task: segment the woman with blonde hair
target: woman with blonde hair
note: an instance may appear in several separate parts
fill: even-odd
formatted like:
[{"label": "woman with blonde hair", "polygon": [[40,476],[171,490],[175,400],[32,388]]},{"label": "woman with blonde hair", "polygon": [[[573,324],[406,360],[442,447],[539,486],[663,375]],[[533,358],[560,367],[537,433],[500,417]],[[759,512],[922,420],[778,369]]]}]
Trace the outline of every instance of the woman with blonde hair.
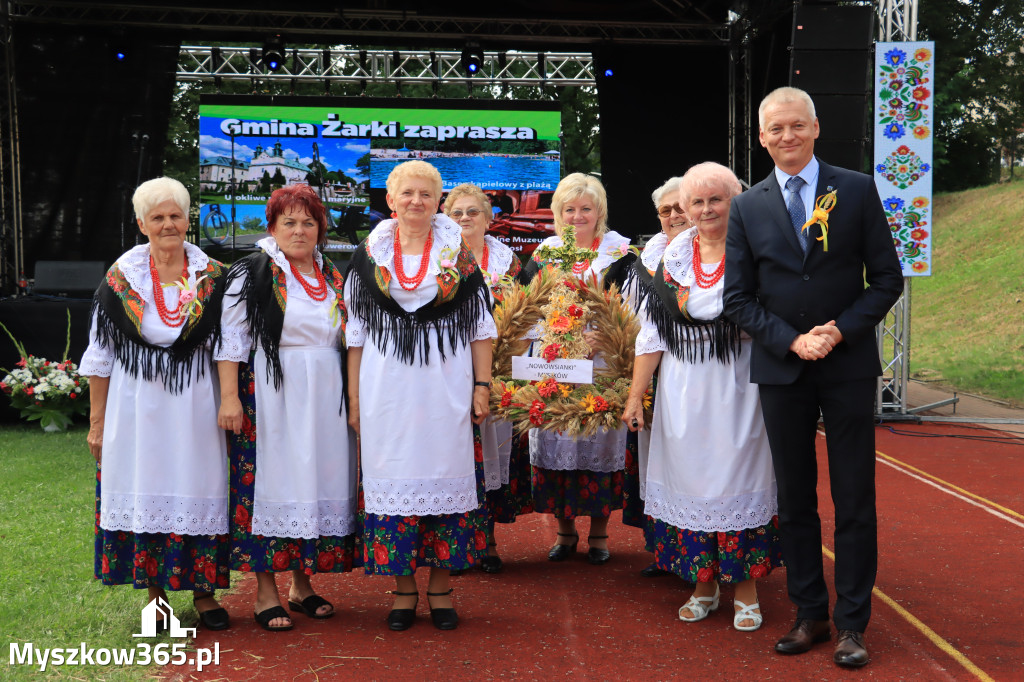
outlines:
[{"label": "woman with blonde hair", "polygon": [[679,619],[688,623],[702,620],[719,607],[719,583],[735,584],[733,626],[740,631],[759,629],[762,622],[755,581],[781,565],[775,479],[757,388],[749,380],[751,339],[723,314],[725,244],[731,199],[742,191],[739,182],[728,168],[708,161],[688,169],[680,185],[681,204],[693,225],[670,243],[653,278],[654,292],[647,298],[644,321],[636,342],[636,358],[631,389],[621,420],[633,431],[644,428],[642,398],[655,370],[659,369],[645,488],[645,512],[654,518],[651,530],[656,564],[697,585],[691,597],[678,611]]},{"label": "woman with blonde hair", "polygon": [[429,162],[411,161],[397,165],[387,178],[387,201],[394,218],[380,222],[354,253],[345,292],[347,312],[349,422],[360,435],[363,500],[365,572],[396,577],[395,601],[386,622],[391,630],[405,630],[414,624],[418,596],[415,573],[421,565],[431,568],[426,594],[434,627],[444,630],[457,628],[458,616],[452,604],[449,571],[472,567],[486,551],[483,468],[478,426],[488,417],[491,373],[491,340],[496,334],[483,275],[462,235],[462,227],[437,211],[442,191],[442,177]]},{"label": "woman with blonde hair", "polygon": [[[533,494],[536,511],[555,515],[558,520],[557,540],[548,553],[549,561],[564,561],[576,551],[579,539],[575,519],[585,515],[591,518],[587,559],[591,564],[600,565],[609,561],[607,526],[611,511],[623,508],[623,473],[627,450],[627,431],[622,428],[615,431],[601,431],[591,436],[569,436],[549,431],[530,430],[530,454],[533,467]],[[603,185],[593,176],[574,172],[562,179],[551,198],[557,235],[545,240],[540,246],[563,247],[561,235],[567,225],[573,226],[577,247],[596,251],[596,258],[573,264],[572,273],[579,279],[596,278],[606,290],[614,284],[621,288],[635,256],[629,249],[629,239],[609,229],[607,223],[607,198]],[[543,268],[556,265],[553,261],[543,262],[538,249],[525,270],[529,280]],[[600,354],[596,354],[595,363],[601,363]]]}]

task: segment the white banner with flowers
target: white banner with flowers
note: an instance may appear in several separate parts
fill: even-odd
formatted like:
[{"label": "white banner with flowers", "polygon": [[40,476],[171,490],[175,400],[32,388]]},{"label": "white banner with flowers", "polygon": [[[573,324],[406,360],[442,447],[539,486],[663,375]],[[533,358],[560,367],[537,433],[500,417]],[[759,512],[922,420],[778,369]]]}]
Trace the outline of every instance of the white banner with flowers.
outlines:
[{"label": "white banner with flowers", "polygon": [[932,208],[933,137],[935,123],[933,103],[934,41],[915,42],[878,42],[875,51],[875,72],[874,170],[876,183],[905,276],[927,276],[932,274],[931,234],[933,229]]}]

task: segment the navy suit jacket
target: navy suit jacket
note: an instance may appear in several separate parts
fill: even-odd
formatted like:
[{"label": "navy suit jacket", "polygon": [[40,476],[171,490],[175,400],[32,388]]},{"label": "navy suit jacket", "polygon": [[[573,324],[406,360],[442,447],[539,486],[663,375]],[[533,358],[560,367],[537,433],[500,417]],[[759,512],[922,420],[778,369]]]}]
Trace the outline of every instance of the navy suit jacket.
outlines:
[{"label": "navy suit jacket", "polygon": [[814,362],[819,378],[843,381],[879,376],[881,368],[874,330],[904,290],[902,272],[876,187],[870,176],[820,163],[815,198],[836,188],[838,200],[829,217],[829,252],[823,252],[823,243],[814,239],[822,233],[818,225],[811,226],[811,248],[805,257],[792,226],[774,170],[767,178],[731,201],[727,241],[724,301],[725,313],[754,339],[750,381],[761,384],[791,384],[808,364],[788,348],[797,335],[834,319],[844,339],[826,358]]}]

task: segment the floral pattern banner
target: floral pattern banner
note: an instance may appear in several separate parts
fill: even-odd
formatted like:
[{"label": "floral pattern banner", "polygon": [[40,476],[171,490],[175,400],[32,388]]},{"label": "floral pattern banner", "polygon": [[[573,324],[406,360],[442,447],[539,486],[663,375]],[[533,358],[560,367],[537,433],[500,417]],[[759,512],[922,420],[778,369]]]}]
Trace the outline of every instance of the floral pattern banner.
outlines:
[{"label": "floral pattern banner", "polygon": [[875,51],[875,71],[874,171],[876,183],[905,276],[927,276],[932,274],[932,251],[931,246],[934,109],[933,104],[934,78],[934,41],[917,42],[878,42]]}]

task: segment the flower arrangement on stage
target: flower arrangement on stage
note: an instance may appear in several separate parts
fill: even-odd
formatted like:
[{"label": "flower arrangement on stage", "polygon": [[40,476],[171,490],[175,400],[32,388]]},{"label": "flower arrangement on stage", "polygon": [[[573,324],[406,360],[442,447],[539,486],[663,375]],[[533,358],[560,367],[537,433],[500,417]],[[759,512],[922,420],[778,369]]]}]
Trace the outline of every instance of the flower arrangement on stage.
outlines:
[{"label": "flower arrangement on stage", "polygon": [[[494,313],[497,332],[493,354],[492,411],[496,416],[511,422],[519,433],[534,428],[559,431],[572,435],[591,435],[602,429],[617,429],[629,391],[634,361],[634,342],[640,326],[636,316],[626,305],[615,286],[606,291],[594,275],[581,281],[572,274],[572,263],[594,256],[592,251],[576,252],[560,247],[557,255],[562,262],[560,267],[543,267],[528,287],[512,283]],[[565,384],[548,377],[540,381],[515,380],[510,377],[512,357],[524,353],[529,344],[527,333],[540,322],[540,355],[549,362],[559,359],[580,359],[600,352],[605,366],[595,369],[594,384]],[[566,243],[575,243],[570,231]],[[589,343],[582,332],[589,328]],[[645,410],[651,402],[645,398]]]},{"label": "flower arrangement on stage", "polygon": [[66,358],[70,345],[70,311],[68,317],[68,334],[64,354],[61,362],[53,362],[40,357],[27,354],[24,347],[1,322],[0,325],[14,343],[21,357],[15,370],[0,370],[7,373],[0,383],[0,390],[9,396],[13,407],[20,410],[21,417],[29,421],[37,420],[45,431],[64,431],[72,422],[72,414],[85,414],[88,408],[88,379],[80,375],[76,364]]}]

